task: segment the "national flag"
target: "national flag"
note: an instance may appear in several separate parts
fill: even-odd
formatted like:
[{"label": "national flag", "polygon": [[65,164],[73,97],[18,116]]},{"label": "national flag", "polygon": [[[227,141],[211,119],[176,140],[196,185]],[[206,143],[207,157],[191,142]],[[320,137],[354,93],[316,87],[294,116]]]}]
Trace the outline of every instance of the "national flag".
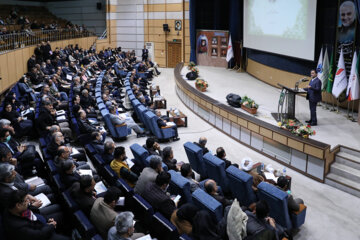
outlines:
[{"label": "national flag", "polygon": [[330,67],[327,81],[326,82],[326,91],[329,93],[333,92],[332,91],[333,84],[334,78],[334,74],[333,76],[334,70],[333,71],[334,59],[334,52],[332,51],[330,63]]},{"label": "national flag", "polygon": [[317,76],[320,80],[321,79],[323,72],[323,48],[321,48],[321,50],[317,65]]},{"label": "national flag", "polygon": [[357,75],[356,77],[357,71],[356,72],[357,59],[357,55],[355,51],[352,61],[351,70],[347,87],[346,96],[348,99],[348,101],[351,101],[351,94],[349,94],[350,91],[352,86],[352,82],[357,80]]},{"label": "national flag", "polygon": [[325,92],[328,79],[330,67],[329,62],[328,54],[326,48],[323,60],[322,72],[321,77],[319,77],[322,83],[322,90]]},{"label": "national flag", "polygon": [[229,44],[227,50],[226,61],[229,62],[234,56],[232,44],[231,35],[230,33],[229,38]]},{"label": "national flag", "polygon": [[351,101],[356,100],[360,98],[360,93],[359,73],[359,66],[360,58],[357,57],[357,61],[355,69],[355,73],[350,82],[350,79],[349,81],[349,85],[351,84],[349,92],[349,95],[348,100]]},{"label": "national flag", "polygon": [[340,55],[337,68],[335,77],[334,82],[333,88],[332,89],[332,93],[335,98],[338,98],[340,95],[347,87],[348,82],[346,74],[345,65],[344,61],[343,50],[341,49]]}]

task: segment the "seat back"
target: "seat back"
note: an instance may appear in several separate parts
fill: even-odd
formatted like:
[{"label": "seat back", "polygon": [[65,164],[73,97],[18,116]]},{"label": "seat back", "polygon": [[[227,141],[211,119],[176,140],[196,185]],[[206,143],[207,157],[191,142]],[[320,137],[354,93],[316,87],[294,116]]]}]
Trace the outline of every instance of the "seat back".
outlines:
[{"label": "seat back", "polygon": [[238,199],[238,200],[242,206],[249,206],[251,203],[256,202],[256,196],[252,188],[253,181],[253,177],[249,174],[233,166],[231,166],[226,169],[226,174],[228,179],[228,183],[229,189],[232,193],[232,196]]},{"label": "seat back", "polygon": [[258,191],[259,199],[267,202],[269,206],[270,210],[270,216],[275,219],[275,221],[285,228],[290,229],[292,228],[292,224],[290,218],[288,210],[288,194],[283,191],[275,186],[265,182],[261,182],[258,186]]},{"label": "seat back", "polygon": [[136,219],[140,219],[138,220],[145,222],[143,223],[147,225],[151,222],[151,216],[153,215],[154,211],[151,205],[144,199],[139,195],[138,194],[134,194],[130,199],[130,201],[126,202],[127,207],[134,213]]},{"label": "seat back", "polygon": [[173,195],[181,195],[181,197],[184,202],[191,203],[192,201],[192,199],[190,187],[190,182],[179,173],[174,171],[175,170],[170,170],[168,171],[171,175],[171,180],[169,186],[169,192]]},{"label": "seat back", "polygon": [[134,193],[133,188],[130,187],[126,181],[120,178],[118,179],[117,179],[115,184],[122,192],[126,197],[129,197],[133,195]]},{"label": "seat back", "polygon": [[110,165],[104,165],[103,167],[98,169],[99,171],[99,173],[106,182],[110,185],[113,186],[118,178],[117,174],[111,169]]},{"label": "seat back", "polygon": [[160,240],[177,240],[179,239],[179,235],[175,226],[160,213],[156,212],[152,217],[151,226],[151,236],[156,238]]},{"label": "seat back", "polygon": [[204,179],[207,175],[205,166],[203,158],[202,149],[198,146],[195,144],[191,142],[186,142],[184,145],[185,151],[187,155],[189,162],[193,170],[200,174]]},{"label": "seat back", "polygon": [[203,156],[206,170],[208,177],[216,181],[217,184],[221,186],[224,192],[228,192],[228,182],[225,170],[225,162],[210,153],[208,153]]},{"label": "seat back", "polygon": [[146,167],[146,159],[149,155],[148,151],[144,148],[138,144],[136,143],[135,143],[130,146],[130,150],[132,151],[136,163],[141,165],[142,168]]},{"label": "seat back", "polygon": [[78,210],[79,210],[79,206],[75,201],[68,190],[65,191],[61,193],[61,197],[64,202],[66,207],[67,207],[70,212],[74,212]]},{"label": "seat back", "polygon": [[192,197],[193,203],[199,207],[199,208],[207,210],[213,215],[218,222],[222,219],[223,215],[223,209],[222,204],[215,199],[211,196],[201,189],[197,189],[192,193]]},{"label": "seat back", "polygon": [[75,223],[76,227],[83,239],[89,239],[93,237],[96,233],[95,227],[94,227],[84,213],[80,210],[79,210],[74,213],[75,221]]},{"label": "seat back", "polygon": [[113,125],[111,121],[110,116],[109,114],[105,114],[103,117],[104,120],[106,125],[107,126],[109,130],[111,135],[116,138],[118,138],[119,137],[116,131],[114,126]]},{"label": "seat back", "polygon": [[141,105],[138,106],[138,108],[140,119],[139,119],[145,126],[149,131],[151,131],[151,127],[145,116],[146,112],[148,111],[145,106],[141,104]]},{"label": "seat back", "polygon": [[[150,167],[150,162],[152,155],[150,155],[146,158],[145,163],[145,167]],[[162,162],[162,166],[163,170],[167,172],[168,170],[168,168],[166,164]]]}]

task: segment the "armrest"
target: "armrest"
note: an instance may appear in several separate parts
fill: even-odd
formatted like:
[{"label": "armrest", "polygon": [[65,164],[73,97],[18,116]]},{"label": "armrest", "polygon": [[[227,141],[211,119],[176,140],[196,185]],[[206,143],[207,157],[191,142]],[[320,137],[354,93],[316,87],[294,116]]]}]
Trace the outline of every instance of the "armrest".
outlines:
[{"label": "armrest", "polygon": [[298,211],[294,211],[291,213],[298,215],[299,214],[307,208],[306,205],[302,204],[299,204],[299,210]]},{"label": "armrest", "polygon": [[125,123],[121,124],[118,124],[114,126],[116,127],[120,127],[127,126],[127,124]]},{"label": "armrest", "polygon": [[161,127],[161,129],[166,129],[174,127],[172,126],[163,126],[165,127]]}]

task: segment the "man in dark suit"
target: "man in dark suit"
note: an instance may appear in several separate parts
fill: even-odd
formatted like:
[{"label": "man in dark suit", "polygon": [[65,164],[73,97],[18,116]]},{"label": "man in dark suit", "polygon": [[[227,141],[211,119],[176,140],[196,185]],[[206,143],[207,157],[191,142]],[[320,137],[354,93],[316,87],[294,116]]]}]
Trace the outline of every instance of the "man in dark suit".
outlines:
[{"label": "man in dark suit", "polygon": [[233,201],[231,200],[226,199],[226,198],[218,193],[218,189],[217,185],[215,181],[211,179],[210,179],[206,181],[204,185],[205,191],[215,199],[220,202],[223,206],[224,210],[226,206],[230,206],[231,205]]},{"label": "man in dark suit", "polygon": [[104,146],[104,150],[103,154],[101,154],[102,159],[103,159],[106,164],[110,164],[111,162],[114,158],[113,154],[115,149],[115,145],[114,142],[110,141],[106,141]]},{"label": "man in dark suit", "polygon": [[148,48],[147,50],[146,45],[144,45],[144,49],[142,49],[142,61],[147,61],[148,57]]},{"label": "man in dark suit", "polygon": [[159,211],[162,215],[168,219],[170,219],[170,218],[172,214],[176,209],[176,205],[174,201],[166,194],[166,190],[171,178],[170,174],[164,171],[163,170],[156,178],[155,183],[149,182],[145,189],[145,190],[142,195],[144,199],[150,203],[153,207],[155,211]]},{"label": "man in dark suit", "polygon": [[80,182],[75,182],[71,188],[70,192],[74,199],[78,204],[81,210],[82,210],[89,218],[91,209],[96,199],[96,195],[95,186],[96,183],[92,176],[88,175],[85,175],[81,176]]},{"label": "man in dark suit", "polygon": [[316,126],[317,124],[316,108],[318,101],[319,103],[322,99],[321,93],[322,85],[322,84],[319,78],[317,78],[317,74],[316,70],[311,70],[311,79],[309,84],[307,88],[303,88],[307,93],[306,99],[310,100],[309,101],[310,110],[311,116],[310,120],[306,121],[308,123],[312,126]]}]

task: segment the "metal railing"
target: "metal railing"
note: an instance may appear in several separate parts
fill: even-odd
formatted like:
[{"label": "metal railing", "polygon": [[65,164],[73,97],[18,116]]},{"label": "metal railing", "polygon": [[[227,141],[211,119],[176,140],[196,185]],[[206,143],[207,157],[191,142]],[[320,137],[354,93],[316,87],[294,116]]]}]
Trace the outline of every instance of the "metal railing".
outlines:
[{"label": "metal railing", "polygon": [[84,31],[79,31],[72,29],[58,29],[56,30],[42,30],[30,32],[12,33],[10,34],[0,35],[0,53],[2,52],[24,47],[38,44],[44,41],[56,41],[69,39],[87,37],[92,36],[96,36],[95,34],[86,30]]}]

